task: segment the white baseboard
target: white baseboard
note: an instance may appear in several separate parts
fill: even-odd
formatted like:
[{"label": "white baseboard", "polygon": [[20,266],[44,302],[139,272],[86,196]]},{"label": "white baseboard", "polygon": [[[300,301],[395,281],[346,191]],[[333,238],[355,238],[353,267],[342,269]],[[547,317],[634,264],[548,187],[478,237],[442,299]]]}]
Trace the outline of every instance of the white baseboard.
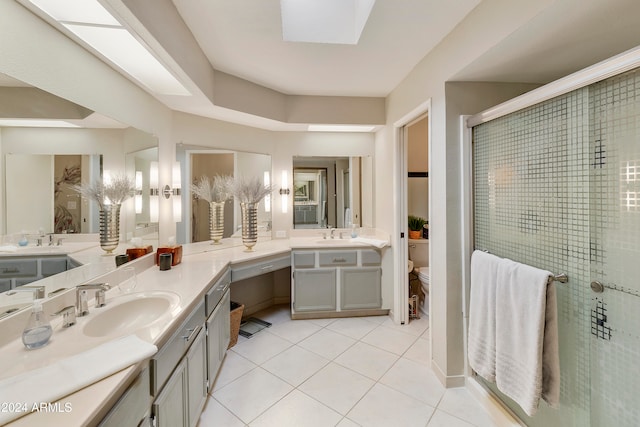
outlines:
[{"label": "white baseboard", "polygon": [[439,380],[446,388],[450,388],[461,387],[465,386],[465,376],[463,375],[447,376],[436,363],[432,359],[431,363],[431,367],[434,372]]}]

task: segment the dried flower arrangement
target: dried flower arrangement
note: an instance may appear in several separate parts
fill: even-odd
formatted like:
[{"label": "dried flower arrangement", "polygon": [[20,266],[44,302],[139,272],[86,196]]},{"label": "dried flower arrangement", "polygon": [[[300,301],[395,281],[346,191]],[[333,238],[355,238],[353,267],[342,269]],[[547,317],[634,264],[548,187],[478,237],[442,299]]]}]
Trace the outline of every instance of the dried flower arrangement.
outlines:
[{"label": "dried flower arrangement", "polygon": [[103,210],[105,205],[111,205],[122,204],[124,201],[133,196],[135,189],[135,184],[132,179],[125,175],[114,175],[108,184],[104,184],[101,179],[92,184],[84,184],[74,185],[73,188],[84,197],[96,201],[100,209]]},{"label": "dried flower arrangement", "polygon": [[264,197],[272,192],[272,187],[269,185],[265,185],[259,177],[251,177],[249,178],[239,177],[234,180],[233,189],[233,193],[240,203],[259,203]]},{"label": "dried flower arrangement", "polygon": [[197,198],[210,202],[224,202],[233,197],[233,177],[226,175],[216,175],[211,179],[206,176],[203,176],[194,183],[191,188],[193,193]]}]

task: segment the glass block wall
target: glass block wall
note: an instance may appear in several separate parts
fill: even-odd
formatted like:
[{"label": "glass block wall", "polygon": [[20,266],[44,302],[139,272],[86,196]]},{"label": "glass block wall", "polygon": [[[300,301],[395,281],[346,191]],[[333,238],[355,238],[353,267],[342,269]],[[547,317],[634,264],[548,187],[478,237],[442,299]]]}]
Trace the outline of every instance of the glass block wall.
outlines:
[{"label": "glass block wall", "polygon": [[[640,385],[638,381],[640,361],[640,286],[637,279],[640,272],[640,72],[636,71],[612,78],[477,126],[473,130],[475,248],[554,272],[567,274],[571,280],[566,284],[557,284],[561,367],[561,404],[559,409],[551,409],[543,402],[535,417],[529,417],[491,384],[487,384],[529,426],[640,426]],[[589,284],[597,280],[606,285],[605,293],[595,294]]]}]

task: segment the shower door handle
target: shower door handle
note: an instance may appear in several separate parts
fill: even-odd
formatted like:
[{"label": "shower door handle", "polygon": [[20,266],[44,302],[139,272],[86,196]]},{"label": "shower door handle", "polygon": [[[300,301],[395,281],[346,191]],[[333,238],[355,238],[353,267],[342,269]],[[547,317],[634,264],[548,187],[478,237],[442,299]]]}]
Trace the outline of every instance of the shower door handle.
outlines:
[{"label": "shower door handle", "polygon": [[604,286],[601,282],[597,281],[592,281],[590,285],[591,288],[593,292],[598,293],[603,293],[604,291]]}]

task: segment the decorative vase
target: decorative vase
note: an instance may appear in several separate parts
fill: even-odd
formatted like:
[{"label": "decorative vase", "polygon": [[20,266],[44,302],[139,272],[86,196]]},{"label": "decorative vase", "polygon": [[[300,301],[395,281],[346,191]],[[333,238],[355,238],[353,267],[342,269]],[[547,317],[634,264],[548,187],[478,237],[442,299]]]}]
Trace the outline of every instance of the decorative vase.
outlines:
[{"label": "decorative vase", "polygon": [[119,245],[119,230],[120,226],[119,221],[121,204],[113,204],[111,205],[105,205],[104,209],[100,210],[99,217],[100,247],[109,254]]},{"label": "decorative vase", "polygon": [[258,203],[240,202],[241,209],[242,229],[242,241],[246,248],[245,252],[249,252],[253,251],[253,247],[257,242],[258,235],[257,226]]},{"label": "decorative vase", "polygon": [[224,231],[224,210],[225,202],[209,202],[209,216],[210,238],[213,242],[212,244],[221,244],[220,240],[222,239]]}]

